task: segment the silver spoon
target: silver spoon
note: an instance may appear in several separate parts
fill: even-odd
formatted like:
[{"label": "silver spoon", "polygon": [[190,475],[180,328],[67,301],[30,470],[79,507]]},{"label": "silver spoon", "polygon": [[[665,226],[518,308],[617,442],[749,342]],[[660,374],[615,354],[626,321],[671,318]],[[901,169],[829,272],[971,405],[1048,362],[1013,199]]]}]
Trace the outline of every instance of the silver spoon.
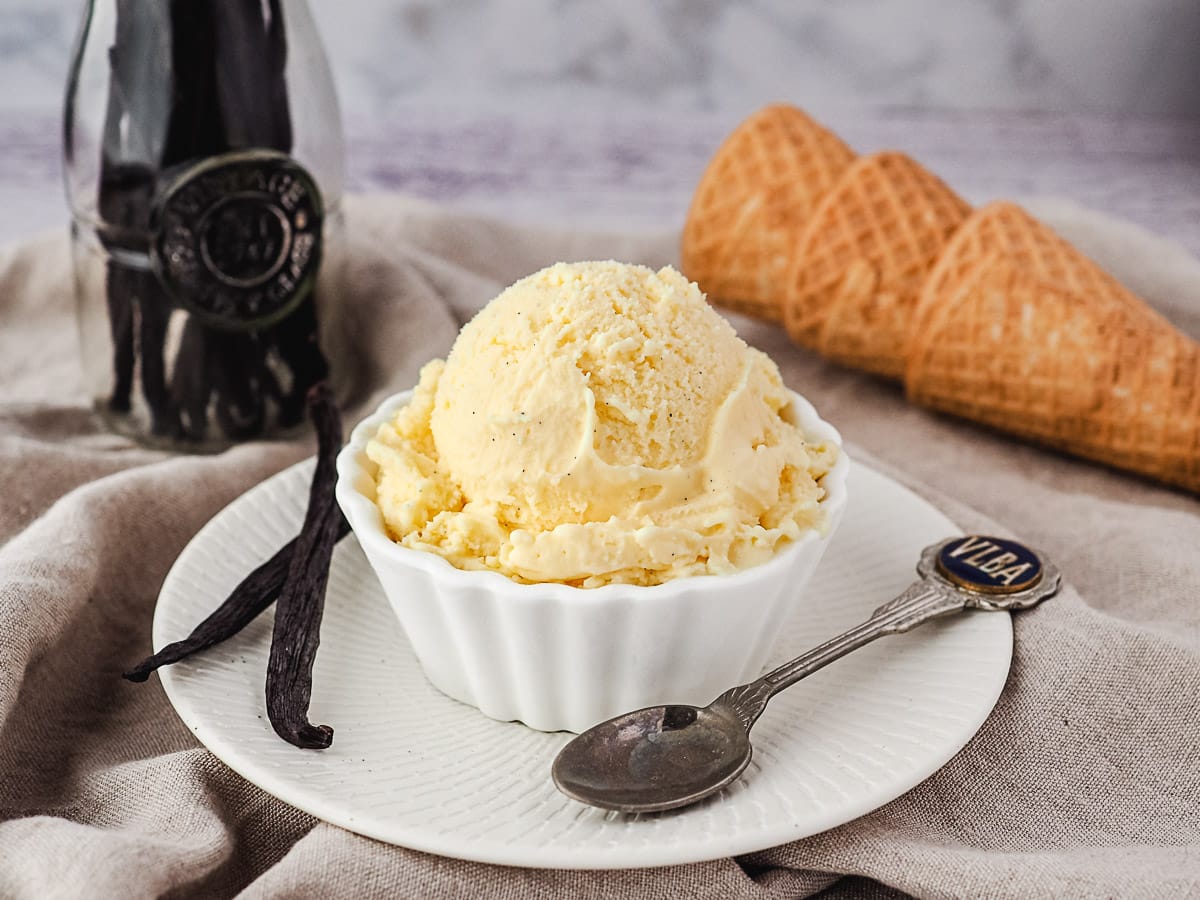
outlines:
[{"label": "silver spoon", "polygon": [[905,632],[928,621],[968,609],[1002,611],[1028,608],[1059,591],[1061,573],[1040,554],[1018,543],[1000,538],[974,535],[954,538],[926,548],[916,568],[921,579],[873,613],[868,620],[753,681],[727,690],[706,707],[671,705],[649,707],[606,720],[577,736],[560,751],[551,769],[554,782],[565,795],[594,806],[625,812],[653,812],[685,806],[710,795],[734,782],[750,763],[752,750],[749,733],[772,696],[830,663],[884,635]]}]

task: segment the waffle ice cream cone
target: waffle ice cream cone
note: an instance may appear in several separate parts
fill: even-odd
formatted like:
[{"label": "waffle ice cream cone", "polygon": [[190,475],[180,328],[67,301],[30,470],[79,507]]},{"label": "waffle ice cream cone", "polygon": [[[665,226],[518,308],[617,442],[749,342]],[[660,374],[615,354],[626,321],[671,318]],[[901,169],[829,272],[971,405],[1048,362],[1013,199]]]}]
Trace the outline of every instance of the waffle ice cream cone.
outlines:
[{"label": "waffle ice cream cone", "polygon": [[906,374],[908,396],[916,403],[958,415],[1082,457],[1138,472],[1200,492],[1200,346],[1135,300],[1071,289],[1071,278],[1039,279],[1037,266],[1003,248],[976,257],[952,279],[943,280],[939,295],[926,298],[915,321]]},{"label": "waffle ice cream cone", "polygon": [[800,231],[820,200],[854,159],[854,153],[840,139],[795,107],[779,104],[761,110],[742,123],[720,147],[699,182],[684,228],[681,249],[683,273],[702,288],[713,302],[752,316],[780,321],[781,286]]},{"label": "waffle ice cream cone", "polygon": [[982,257],[998,251],[1033,278],[1082,297],[1093,297],[1100,301],[1118,303],[1168,324],[1139,298],[1050,228],[1013,203],[1001,200],[992,202],[972,211],[947,244],[925,283],[920,303],[922,307],[953,291],[955,285],[971,272]]},{"label": "waffle ice cream cone", "polygon": [[885,152],[859,158],[847,169],[807,222],[785,283],[784,321],[792,339],[846,365],[897,378],[902,377],[909,324],[923,285],[944,246],[969,213],[969,206],[933,174],[902,153]]}]

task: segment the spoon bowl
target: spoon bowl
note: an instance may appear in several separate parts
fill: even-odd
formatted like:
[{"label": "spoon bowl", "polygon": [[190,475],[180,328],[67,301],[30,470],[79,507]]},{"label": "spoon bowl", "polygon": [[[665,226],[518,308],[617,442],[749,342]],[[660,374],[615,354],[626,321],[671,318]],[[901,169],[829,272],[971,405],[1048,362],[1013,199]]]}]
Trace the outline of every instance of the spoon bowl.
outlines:
[{"label": "spoon bowl", "polygon": [[686,705],[652,706],[601,723],[577,736],[556,759],[551,773],[557,787],[568,796],[601,808],[633,812],[655,812],[686,805],[735,781],[747,767],[753,755],[749,735],[733,713],[719,703],[702,708]]}]

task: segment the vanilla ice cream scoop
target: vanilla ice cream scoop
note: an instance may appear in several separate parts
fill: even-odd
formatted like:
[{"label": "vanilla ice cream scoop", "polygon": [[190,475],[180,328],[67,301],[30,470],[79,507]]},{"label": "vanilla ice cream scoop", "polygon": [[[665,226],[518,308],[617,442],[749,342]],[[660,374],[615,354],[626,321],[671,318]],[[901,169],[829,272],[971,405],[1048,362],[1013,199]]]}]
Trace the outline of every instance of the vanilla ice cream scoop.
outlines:
[{"label": "vanilla ice cream scoop", "polygon": [[412,400],[367,448],[379,468],[377,498],[391,537],[406,545],[439,553],[461,568],[489,568],[526,581],[559,581],[587,587],[618,581],[650,585],[685,575],[727,572],[757,564],[809,528],[822,528],[819,479],[832,464],[837,447],[807,444],[790,411],[790,398],[771,359],[746,345],[685,278],[676,271],[608,262],[553,265],[508,287],[463,328],[447,360],[428,364]]}]

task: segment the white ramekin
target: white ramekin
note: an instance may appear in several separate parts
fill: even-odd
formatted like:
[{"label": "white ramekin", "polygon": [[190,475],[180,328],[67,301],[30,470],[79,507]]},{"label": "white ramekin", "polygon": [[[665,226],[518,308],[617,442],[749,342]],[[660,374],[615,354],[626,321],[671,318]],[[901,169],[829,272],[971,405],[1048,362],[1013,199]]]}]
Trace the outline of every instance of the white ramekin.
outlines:
[{"label": "white ramekin", "polygon": [[[803,601],[803,589],[816,568],[844,512],[849,461],[843,452],[823,481],[828,528],[824,536],[812,531],[761,565],[729,575],[686,577],[655,586],[610,585],[585,590],[560,584],[520,584],[496,572],[458,570],[437,554],[405,548],[388,538],[375,500],[375,467],[364,451],[369,438],[412,396],[410,390],[390,397],[355,428],[337,460],[337,499],[431,683],[446,694],[498,720],[518,720],[535,729],[581,731],[617,713],[665,702],[706,704],[726,688],[760,675],[783,620]],[[806,436],[842,445],[840,436],[803,397],[792,393],[794,409]]]}]

